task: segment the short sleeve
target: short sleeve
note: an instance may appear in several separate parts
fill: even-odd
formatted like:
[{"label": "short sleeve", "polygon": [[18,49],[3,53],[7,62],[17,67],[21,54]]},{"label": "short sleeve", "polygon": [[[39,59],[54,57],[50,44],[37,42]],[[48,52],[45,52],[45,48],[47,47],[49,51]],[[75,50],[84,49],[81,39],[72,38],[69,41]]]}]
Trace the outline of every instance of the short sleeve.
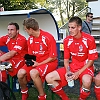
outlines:
[{"label": "short sleeve", "polygon": [[50,57],[54,57],[57,56],[57,51],[56,42],[53,36],[52,35],[48,41],[48,45],[49,55]]},{"label": "short sleeve", "polygon": [[96,60],[98,57],[97,49],[96,48],[96,44],[94,38],[89,42],[89,50],[88,59],[91,60]]},{"label": "short sleeve", "polygon": [[64,45],[64,59],[70,59],[70,52],[68,44],[68,39],[64,39],[63,43]]}]

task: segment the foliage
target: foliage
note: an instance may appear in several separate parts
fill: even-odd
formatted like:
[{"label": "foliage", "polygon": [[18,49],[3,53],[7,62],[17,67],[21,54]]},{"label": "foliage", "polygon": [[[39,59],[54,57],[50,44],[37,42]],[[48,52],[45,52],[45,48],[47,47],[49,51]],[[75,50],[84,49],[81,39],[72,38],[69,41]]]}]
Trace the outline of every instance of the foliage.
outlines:
[{"label": "foliage", "polygon": [[34,4],[35,0],[1,0],[0,3],[1,4],[3,5],[6,11],[9,10],[9,11],[12,10],[21,10],[28,9],[32,9],[35,8],[33,9],[38,8],[36,4],[35,3]]},{"label": "foliage", "polygon": [[87,5],[86,1],[82,0],[47,0],[47,4],[50,4],[48,6],[49,10],[53,12],[53,13],[57,13],[60,17],[61,18],[61,22],[60,25],[64,25],[65,23],[66,18],[68,20],[70,20],[68,19],[76,14],[85,7],[87,6]]},{"label": "foliage", "polygon": [[22,10],[27,9],[25,10],[32,9],[45,8],[51,12],[52,13],[56,13],[59,17],[60,15],[60,22],[61,20],[60,25],[58,22],[59,26],[60,26],[64,25],[66,22],[66,20],[70,20],[68,19],[76,14],[85,7],[87,6],[87,2],[83,0],[0,0],[0,4],[1,4],[3,5],[5,10],[7,11],[8,10]]}]

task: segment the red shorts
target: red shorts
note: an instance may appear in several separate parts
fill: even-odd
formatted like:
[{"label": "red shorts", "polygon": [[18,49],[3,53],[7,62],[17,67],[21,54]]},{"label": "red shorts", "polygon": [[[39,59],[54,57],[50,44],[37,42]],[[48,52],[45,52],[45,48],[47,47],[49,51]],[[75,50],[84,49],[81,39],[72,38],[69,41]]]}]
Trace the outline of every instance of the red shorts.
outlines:
[{"label": "red shorts", "polygon": [[12,77],[16,75],[17,75],[19,69],[23,67],[25,63],[25,62],[24,58],[20,59],[22,58],[13,58],[8,61],[11,62],[13,70],[12,72],[10,71],[8,71],[8,75],[9,73]]},{"label": "red shorts", "polygon": [[2,71],[0,71],[0,81],[5,82],[6,82],[7,78],[6,70]]},{"label": "red shorts", "polygon": [[[66,78],[65,77],[66,71],[65,67],[64,67],[57,69],[57,71],[60,77],[61,81],[58,81],[59,83],[62,87],[67,85],[68,84]],[[92,66],[91,68],[87,68],[86,70],[81,73],[78,79],[79,79],[81,86],[82,84],[82,79],[83,75],[88,74],[92,76],[93,78],[94,74],[94,68]],[[75,71],[70,70],[73,72]]]},{"label": "red shorts", "polygon": [[45,78],[46,75],[50,72],[56,69],[58,65],[58,63],[56,62],[52,62],[38,66],[34,68],[30,66],[28,68],[26,64],[22,67],[22,68],[26,70],[27,74],[27,81],[30,81],[31,79],[30,74],[29,74],[32,69],[37,69],[39,72],[42,82],[44,82]]},{"label": "red shorts", "polygon": [[[13,72],[8,71],[8,75],[9,73],[12,77],[16,75],[17,75],[18,70],[22,67],[24,66],[25,62],[24,58],[13,58],[9,60],[8,61],[12,64]],[[0,80],[4,80],[4,82],[7,78],[6,71],[1,71],[0,75],[2,76]],[[6,53],[1,51],[0,52],[0,56],[1,56]]]}]

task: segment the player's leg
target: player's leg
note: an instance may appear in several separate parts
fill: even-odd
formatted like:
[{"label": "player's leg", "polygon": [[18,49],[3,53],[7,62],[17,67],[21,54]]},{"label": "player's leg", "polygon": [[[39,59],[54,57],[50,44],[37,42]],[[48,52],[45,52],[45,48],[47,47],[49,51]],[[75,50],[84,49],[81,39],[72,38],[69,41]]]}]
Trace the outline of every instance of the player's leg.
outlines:
[{"label": "player's leg", "polygon": [[[18,79],[21,89],[22,96],[22,100],[27,100],[28,96],[28,91],[27,82],[31,80],[30,79],[29,71],[33,68],[31,67],[24,66],[23,69],[21,69],[19,70],[17,75]],[[27,78],[26,79],[26,77],[27,77]]]},{"label": "player's leg", "polygon": [[46,100],[46,95],[43,88],[43,83],[41,79],[39,71],[37,69],[33,69],[30,71],[30,75],[33,81],[35,86],[37,89],[39,93],[38,100]]},{"label": "player's leg", "polygon": [[[56,70],[55,71],[51,72],[50,73],[46,75],[46,80],[49,86],[50,86],[51,90],[61,97],[62,100],[69,100],[68,96],[66,94],[62,88],[62,84],[63,86],[67,84],[67,81],[65,80],[65,69],[64,68],[62,68],[61,69],[59,68],[57,71]],[[59,75],[59,73],[62,73]],[[64,82],[62,83],[62,82]],[[61,76],[60,76],[61,75]],[[63,84],[64,83],[64,84]]]},{"label": "player's leg", "polygon": [[100,100],[100,72],[95,76],[97,77],[94,77],[95,86],[94,90],[96,95],[97,100]]},{"label": "player's leg", "polygon": [[92,83],[93,77],[94,73],[93,75],[93,70],[91,69],[86,69],[80,76],[80,78],[79,76],[81,86],[80,91],[80,95],[79,100],[86,100],[86,99],[90,94],[90,88]]},{"label": "player's leg", "polygon": [[41,65],[36,67],[36,68],[31,70],[30,73],[30,75],[34,83],[34,84],[36,87],[39,93],[38,100],[46,100],[46,95],[43,88],[43,83],[45,80],[45,76],[50,72],[56,69],[58,63],[53,62],[49,62],[51,63]]}]

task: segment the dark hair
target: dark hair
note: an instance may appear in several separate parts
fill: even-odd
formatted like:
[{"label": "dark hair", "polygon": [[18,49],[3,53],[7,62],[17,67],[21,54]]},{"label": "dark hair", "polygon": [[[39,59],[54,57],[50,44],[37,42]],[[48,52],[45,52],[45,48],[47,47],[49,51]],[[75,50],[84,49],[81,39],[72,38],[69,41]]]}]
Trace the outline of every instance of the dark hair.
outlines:
[{"label": "dark hair", "polygon": [[86,14],[86,17],[90,16],[88,15],[93,15],[93,13],[89,12]]},{"label": "dark hair", "polygon": [[27,18],[23,21],[23,25],[26,26],[27,30],[28,29],[32,28],[34,30],[38,30],[39,28],[38,22],[37,22],[35,18],[33,18],[29,17],[31,18]]},{"label": "dark hair", "polygon": [[7,25],[14,25],[16,28],[16,30],[19,30],[19,25],[17,23],[11,22]]},{"label": "dark hair", "polygon": [[75,16],[71,18],[70,17],[69,23],[73,22],[77,22],[75,23],[79,26],[82,26],[82,22],[81,18],[77,17],[79,16]]}]

